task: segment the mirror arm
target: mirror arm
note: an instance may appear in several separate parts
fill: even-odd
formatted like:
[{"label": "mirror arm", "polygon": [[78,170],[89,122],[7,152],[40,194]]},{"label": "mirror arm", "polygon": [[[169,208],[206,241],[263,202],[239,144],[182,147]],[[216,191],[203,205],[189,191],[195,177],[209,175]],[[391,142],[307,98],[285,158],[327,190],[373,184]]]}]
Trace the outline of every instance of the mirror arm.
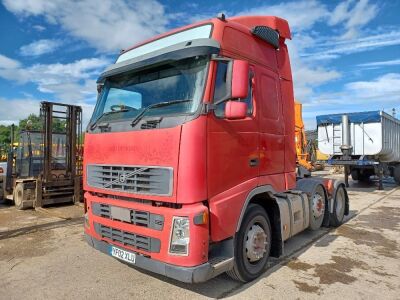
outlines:
[{"label": "mirror arm", "polygon": [[214,61],[220,61],[229,62],[233,61],[233,59],[221,56],[218,55],[220,54],[212,54],[211,56],[211,60]]}]

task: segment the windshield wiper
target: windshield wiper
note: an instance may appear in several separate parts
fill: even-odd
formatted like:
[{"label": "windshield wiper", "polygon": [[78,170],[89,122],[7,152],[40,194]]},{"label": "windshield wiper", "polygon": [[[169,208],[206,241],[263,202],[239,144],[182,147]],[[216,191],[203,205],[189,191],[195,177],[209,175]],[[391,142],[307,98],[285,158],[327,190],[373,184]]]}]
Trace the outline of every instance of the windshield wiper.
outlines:
[{"label": "windshield wiper", "polygon": [[115,111],[111,111],[105,112],[98,117],[90,126],[90,129],[93,130],[96,128],[98,123],[104,116],[109,115],[114,113],[125,112],[129,111],[129,109],[120,109],[122,110]]},{"label": "windshield wiper", "polygon": [[181,100],[175,100],[163,102],[155,103],[151,105],[148,106],[143,110],[132,120],[131,125],[133,127],[137,125],[137,124],[142,118],[147,111],[151,109],[156,108],[168,106],[174,104],[193,101],[191,100],[193,99],[185,99]]}]

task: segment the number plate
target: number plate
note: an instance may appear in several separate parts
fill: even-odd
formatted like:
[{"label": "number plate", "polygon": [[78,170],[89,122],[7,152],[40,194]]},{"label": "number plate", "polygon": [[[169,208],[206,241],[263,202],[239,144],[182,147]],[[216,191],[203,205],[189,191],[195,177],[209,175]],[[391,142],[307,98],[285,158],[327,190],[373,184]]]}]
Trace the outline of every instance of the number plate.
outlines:
[{"label": "number plate", "polygon": [[110,250],[110,254],[115,257],[119,259],[127,262],[133,264],[135,264],[136,258],[136,254],[134,253],[129,252],[116,247],[114,247],[112,246]]},{"label": "number plate", "polygon": [[128,209],[115,206],[111,206],[111,218],[114,220],[118,220],[126,222],[130,222],[131,220],[130,210]]}]

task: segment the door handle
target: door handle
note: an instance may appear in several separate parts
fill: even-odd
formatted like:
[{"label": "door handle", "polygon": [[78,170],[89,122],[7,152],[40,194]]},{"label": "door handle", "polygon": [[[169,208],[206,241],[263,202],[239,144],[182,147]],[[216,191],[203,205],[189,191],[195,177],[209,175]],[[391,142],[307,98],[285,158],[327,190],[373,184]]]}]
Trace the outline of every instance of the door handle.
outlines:
[{"label": "door handle", "polygon": [[257,158],[253,158],[249,159],[249,165],[250,167],[254,167],[259,165],[259,159]]}]

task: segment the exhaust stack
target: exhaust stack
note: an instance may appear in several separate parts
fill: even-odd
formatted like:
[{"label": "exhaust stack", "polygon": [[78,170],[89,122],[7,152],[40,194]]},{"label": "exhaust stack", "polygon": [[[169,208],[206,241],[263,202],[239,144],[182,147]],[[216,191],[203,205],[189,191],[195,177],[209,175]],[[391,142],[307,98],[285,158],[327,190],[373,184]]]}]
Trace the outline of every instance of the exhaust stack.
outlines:
[{"label": "exhaust stack", "polygon": [[348,115],[342,115],[342,144],[340,148],[345,158],[350,156],[352,152],[352,148],[350,136],[350,128],[349,119]]}]

